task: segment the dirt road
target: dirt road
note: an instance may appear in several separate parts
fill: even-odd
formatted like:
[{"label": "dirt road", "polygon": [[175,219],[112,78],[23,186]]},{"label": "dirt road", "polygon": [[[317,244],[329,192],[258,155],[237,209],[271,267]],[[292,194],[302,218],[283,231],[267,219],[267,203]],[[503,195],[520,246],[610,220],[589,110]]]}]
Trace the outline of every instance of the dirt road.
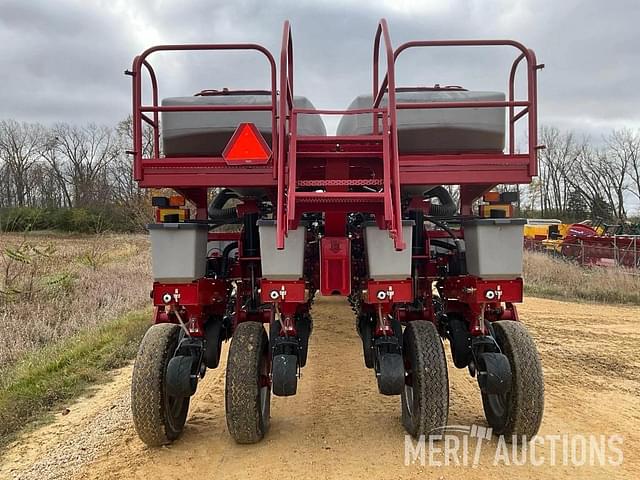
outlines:
[{"label": "dirt road", "polygon": [[[112,382],[69,407],[69,414],[57,413],[55,422],[23,436],[6,450],[0,462],[0,478],[49,479],[57,478],[94,479],[163,479],[328,478],[373,479],[418,478],[465,479],[560,478],[611,479],[640,477],[640,386],[638,357],[640,308],[585,305],[529,298],[519,311],[536,339],[542,355],[546,379],[546,406],[541,435],[623,435],[623,465],[615,467],[606,463],[612,452],[606,451],[605,465],[561,465],[562,440],[537,445],[536,458],[542,465],[506,465],[504,454],[494,466],[498,444],[495,439],[483,442],[476,466],[459,451],[446,467],[444,454],[432,451],[431,464],[427,447],[425,466],[419,462],[405,466],[405,435],[400,423],[399,398],[378,395],[373,374],[364,367],[359,342],[348,305],[340,300],[321,299],[313,309],[315,324],[307,366],[299,383],[297,397],[273,398],[271,431],[261,444],[245,446],[235,445],[226,431],[224,408],[224,367],[207,373],[194,399],[185,433],[173,446],[148,450],[136,437],[130,422],[128,390],[131,368],[120,370]],[[451,403],[449,425],[486,426],[475,379],[450,365]],[[470,438],[471,458],[476,444]],[[551,462],[554,447],[558,458]]]}]

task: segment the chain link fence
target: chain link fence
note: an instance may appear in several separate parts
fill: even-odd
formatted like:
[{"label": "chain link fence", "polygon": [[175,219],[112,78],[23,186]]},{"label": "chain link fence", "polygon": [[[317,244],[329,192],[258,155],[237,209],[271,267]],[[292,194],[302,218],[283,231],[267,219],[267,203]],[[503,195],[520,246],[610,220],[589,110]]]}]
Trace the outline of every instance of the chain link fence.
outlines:
[{"label": "chain link fence", "polygon": [[619,267],[635,270],[640,270],[640,236],[619,236],[607,237],[603,236],[588,239],[554,240],[525,239],[525,249],[548,254],[573,261],[581,265],[586,266]]}]

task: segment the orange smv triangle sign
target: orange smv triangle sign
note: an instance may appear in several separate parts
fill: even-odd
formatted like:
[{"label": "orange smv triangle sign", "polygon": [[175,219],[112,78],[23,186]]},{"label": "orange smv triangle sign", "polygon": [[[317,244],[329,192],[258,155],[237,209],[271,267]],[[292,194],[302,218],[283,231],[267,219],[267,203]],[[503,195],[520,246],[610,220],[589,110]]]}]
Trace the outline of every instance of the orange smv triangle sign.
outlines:
[{"label": "orange smv triangle sign", "polygon": [[261,134],[253,123],[240,123],[224,150],[222,156],[227,164],[233,165],[234,164],[266,164],[269,160],[272,153],[270,148]]}]

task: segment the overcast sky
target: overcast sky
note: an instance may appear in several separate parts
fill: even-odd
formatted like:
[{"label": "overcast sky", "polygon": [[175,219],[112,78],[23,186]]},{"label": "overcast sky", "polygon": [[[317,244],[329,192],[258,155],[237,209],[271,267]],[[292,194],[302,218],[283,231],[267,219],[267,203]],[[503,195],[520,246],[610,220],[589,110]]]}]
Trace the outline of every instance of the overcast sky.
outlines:
[{"label": "overcast sky", "polygon": [[[508,38],[518,40],[536,51],[540,62],[547,64],[539,79],[540,122],[597,135],[613,127],[640,127],[640,0],[404,0],[383,1],[361,0],[338,1],[198,0],[0,0],[0,117],[53,124],[57,121],[114,123],[130,113],[130,80],[121,73],[130,66],[133,56],[152,44],[191,42],[254,42],[266,45],[277,59],[283,19],[292,20],[294,40],[296,93],[308,96],[320,108],[345,108],[354,96],[371,90],[371,61],[373,36],[379,17],[387,17],[394,46],[412,39],[479,38]],[[152,58],[160,74],[161,96],[190,95],[204,88],[267,88],[266,64],[256,55],[225,55],[199,57],[158,55]],[[470,89],[505,89],[507,64],[515,52],[506,50],[488,51],[477,49],[441,52],[410,52],[398,65],[400,83],[430,85],[436,83],[462,85]]]}]

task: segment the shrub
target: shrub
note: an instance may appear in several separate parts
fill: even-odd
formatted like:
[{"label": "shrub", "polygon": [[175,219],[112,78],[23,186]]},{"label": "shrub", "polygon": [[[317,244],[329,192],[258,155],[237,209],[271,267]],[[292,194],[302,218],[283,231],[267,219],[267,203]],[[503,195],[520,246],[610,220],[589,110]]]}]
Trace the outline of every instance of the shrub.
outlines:
[{"label": "shrub", "polygon": [[138,232],[142,231],[139,219],[134,215],[130,215],[126,208],[109,205],[99,208],[49,208],[17,207],[0,209],[0,231],[9,232],[21,232],[39,230],[56,230],[64,232],[89,233],[99,233],[104,231],[121,232]]}]

